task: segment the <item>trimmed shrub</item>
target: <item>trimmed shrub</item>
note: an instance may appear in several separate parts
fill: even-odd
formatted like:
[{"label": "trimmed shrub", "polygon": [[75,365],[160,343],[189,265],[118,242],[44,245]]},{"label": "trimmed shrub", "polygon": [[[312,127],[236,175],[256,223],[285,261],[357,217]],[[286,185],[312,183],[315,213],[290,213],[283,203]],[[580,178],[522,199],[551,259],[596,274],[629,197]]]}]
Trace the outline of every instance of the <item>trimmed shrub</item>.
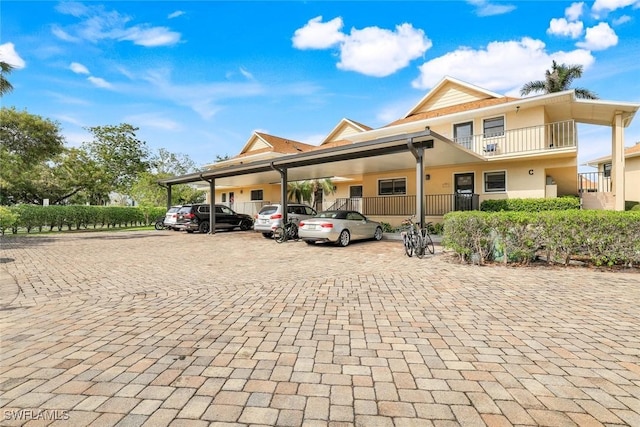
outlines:
[{"label": "trimmed shrub", "polygon": [[568,210],[562,211],[527,212],[498,212],[494,213],[474,212],[453,212],[445,215],[445,233],[442,244],[458,254],[462,260],[473,261],[473,255],[477,256],[480,264],[487,260],[500,260],[506,263],[511,262],[529,263],[540,252],[545,254],[548,262],[555,262],[567,265],[572,259],[587,260],[598,266],[627,265],[640,264],[640,212],[636,211],[623,212],[588,210]]},{"label": "trimmed shrub", "polygon": [[510,211],[531,212],[536,212],[554,210],[580,210],[580,198],[572,196],[564,196],[556,198],[538,198],[524,199],[520,198],[510,199],[486,200],[482,202],[480,207],[481,211],[490,212]]},{"label": "trimmed shrub", "polygon": [[18,214],[13,212],[8,208],[0,205],[0,235],[4,235],[5,230],[13,228],[18,220]]}]

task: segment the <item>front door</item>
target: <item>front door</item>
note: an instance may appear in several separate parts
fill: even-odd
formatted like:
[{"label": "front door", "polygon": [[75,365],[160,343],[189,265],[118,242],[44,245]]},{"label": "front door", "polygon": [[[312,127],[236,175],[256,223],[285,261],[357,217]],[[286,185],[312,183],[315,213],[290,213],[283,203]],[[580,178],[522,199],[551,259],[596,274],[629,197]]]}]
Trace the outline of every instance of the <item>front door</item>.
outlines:
[{"label": "front door", "polygon": [[454,175],[454,209],[457,211],[463,211],[472,210],[472,203],[474,191],[474,173],[463,173]]}]

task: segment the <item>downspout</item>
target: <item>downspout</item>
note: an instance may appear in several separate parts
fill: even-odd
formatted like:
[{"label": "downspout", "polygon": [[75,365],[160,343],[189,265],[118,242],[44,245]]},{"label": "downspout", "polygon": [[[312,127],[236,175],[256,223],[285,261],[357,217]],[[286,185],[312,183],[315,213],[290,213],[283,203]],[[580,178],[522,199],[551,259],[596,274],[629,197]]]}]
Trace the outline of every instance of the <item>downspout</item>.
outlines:
[{"label": "downspout", "polygon": [[287,191],[287,169],[285,168],[281,169],[275,166],[274,162],[271,162],[270,165],[271,168],[279,173],[281,177],[281,201],[283,216],[283,225],[287,223],[288,217]]},{"label": "downspout", "polygon": [[424,161],[424,147],[421,146],[416,149],[411,138],[407,139],[407,147],[416,160],[416,214],[417,222],[421,227],[424,222],[424,197],[425,199],[424,190],[423,167]]},{"label": "downspout", "polygon": [[205,181],[209,183],[210,197],[210,204],[209,202],[210,208],[209,223],[210,225],[208,234],[212,235],[215,234],[215,223],[216,225],[215,216],[215,202],[214,204],[215,196],[215,181],[214,177],[209,180],[203,177],[203,174],[200,174],[199,176],[201,180]]}]

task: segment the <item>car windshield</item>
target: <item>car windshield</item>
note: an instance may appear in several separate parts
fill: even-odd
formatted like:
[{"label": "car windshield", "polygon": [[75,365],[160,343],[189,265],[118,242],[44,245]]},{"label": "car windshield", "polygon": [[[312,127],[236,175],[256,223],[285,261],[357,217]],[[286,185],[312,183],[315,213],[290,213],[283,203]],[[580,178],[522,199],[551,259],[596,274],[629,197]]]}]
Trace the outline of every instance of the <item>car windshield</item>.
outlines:
[{"label": "car windshield", "polygon": [[319,218],[336,218],[338,215],[338,211],[324,211],[319,213],[314,217]]},{"label": "car windshield", "polygon": [[189,213],[191,209],[191,206],[185,206],[179,209],[178,213]]},{"label": "car windshield", "polygon": [[169,213],[174,213],[179,211],[180,207],[172,207],[166,212]]}]

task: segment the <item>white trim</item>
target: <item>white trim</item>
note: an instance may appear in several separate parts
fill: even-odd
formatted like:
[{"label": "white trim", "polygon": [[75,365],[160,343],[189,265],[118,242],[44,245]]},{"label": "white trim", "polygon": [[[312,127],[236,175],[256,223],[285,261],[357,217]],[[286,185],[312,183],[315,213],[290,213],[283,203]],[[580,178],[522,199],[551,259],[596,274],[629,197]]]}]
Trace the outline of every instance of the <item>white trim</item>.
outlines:
[{"label": "white trim", "polygon": [[[499,170],[491,170],[482,172],[482,194],[503,194],[507,193],[508,184],[507,183],[507,169],[501,169]],[[504,182],[505,182],[503,190],[487,191],[486,186],[486,174],[491,173],[495,174],[498,173],[504,173]]]}]

